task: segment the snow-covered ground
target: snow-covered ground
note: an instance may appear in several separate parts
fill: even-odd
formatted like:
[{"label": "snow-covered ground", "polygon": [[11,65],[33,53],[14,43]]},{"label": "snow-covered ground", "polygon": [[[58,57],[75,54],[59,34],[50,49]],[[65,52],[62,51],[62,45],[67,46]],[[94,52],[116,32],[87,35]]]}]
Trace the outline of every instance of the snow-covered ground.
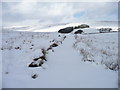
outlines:
[{"label": "snow-covered ground", "polygon": [[[74,26],[79,24],[74,23],[76,24],[68,24],[57,26],[53,26],[45,28],[41,28],[41,30],[39,26],[34,27],[20,28],[16,30],[16,28],[6,28],[2,33],[3,37],[2,38],[2,45],[0,48],[2,52],[2,87],[5,88],[117,88],[118,86],[118,70],[117,66],[118,54],[118,32],[106,33],[99,33],[96,28],[92,27],[88,29],[84,29],[85,33],[89,33],[87,34],[82,34],[76,35],[73,33],[65,34],[61,34],[57,32],[60,28],[63,28],[69,26]],[[43,53],[42,54],[42,49],[46,50],[46,57],[47,59],[42,66],[33,68],[28,66],[32,61],[33,63],[33,59],[40,57]],[[51,48],[53,49],[47,50],[53,43],[56,43],[58,46]],[[34,75],[38,76],[34,79],[32,78],[33,74]],[[88,34],[90,33],[95,33],[93,34]],[[22,31],[25,29],[26,31]]]},{"label": "snow-covered ground", "polygon": [[73,27],[79,25],[83,23],[86,24],[90,25],[90,28],[95,29],[104,28],[102,27],[108,28],[112,28],[113,30],[111,31],[118,31],[118,22],[117,21],[109,22],[99,22],[95,21],[97,22],[87,22],[73,23],[68,23],[54,24],[47,24],[49,25],[44,24],[40,25],[42,24],[30,25],[27,26],[27,25],[22,26],[24,25],[20,26],[21,25],[15,26],[4,26],[3,29],[6,30],[11,30],[20,31],[24,31],[39,32],[55,32],[62,28],[73,26]]}]

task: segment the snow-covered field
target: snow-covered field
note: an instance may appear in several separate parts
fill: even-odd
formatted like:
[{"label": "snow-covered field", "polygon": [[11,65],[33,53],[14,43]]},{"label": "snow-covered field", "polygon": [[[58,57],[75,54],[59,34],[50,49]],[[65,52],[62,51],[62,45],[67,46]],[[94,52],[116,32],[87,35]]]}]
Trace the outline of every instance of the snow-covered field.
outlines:
[{"label": "snow-covered field", "polygon": [[[117,88],[118,86],[118,36],[118,32],[104,33],[99,33],[96,28],[94,28],[84,29],[84,30],[86,34],[81,34],[77,35],[73,33],[65,34],[61,34],[57,32],[59,29],[67,26],[71,26],[71,24],[65,24],[67,25],[49,27],[40,30],[39,26],[33,27],[21,28],[15,29],[17,28],[6,28],[2,33],[2,46],[0,46],[0,51],[2,51],[2,87],[5,88]],[[39,63],[37,61],[33,61],[33,59],[37,58],[43,55],[42,50],[44,49],[46,52],[46,57],[47,61],[43,61],[45,62],[39,67],[28,67],[31,62]],[[58,45],[58,46],[48,49],[50,46],[54,44],[54,43]],[[36,78],[31,78],[36,75]],[[73,26],[77,24],[72,24]],[[95,34],[90,34],[90,33],[94,33]],[[11,30],[8,29],[13,29]],[[26,29],[25,31],[23,30]]]}]

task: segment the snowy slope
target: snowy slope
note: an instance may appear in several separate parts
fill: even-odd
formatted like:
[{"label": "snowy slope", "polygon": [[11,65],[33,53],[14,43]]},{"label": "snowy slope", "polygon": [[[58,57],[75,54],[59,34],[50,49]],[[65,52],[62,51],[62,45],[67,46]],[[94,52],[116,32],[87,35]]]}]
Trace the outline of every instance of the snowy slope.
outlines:
[{"label": "snowy slope", "polygon": [[[79,22],[81,23],[70,23],[56,24],[50,25],[52,24],[45,25],[47,24],[43,25],[40,25],[42,24],[28,26],[24,25],[25,26],[21,25],[23,26],[3,26],[4,31],[5,30],[9,30],[22,31],[38,32],[57,32],[59,29],[67,27],[71,27],[72,25],[72,27],[77,26],[82,24],[86,24],[90,25],[91,30],[94,30],[91,32],[97,32],[97,31],[93,29],[106,28],[112,28],[114,32],[115,31],[119,31],[117,30],[118,28],[118,23],[116,22],[86,22],[88,23],[84,22]],[[84,29],[87,31],[88,31],[88,29]]]},{"label": "snowy slope", "polygon": [[[23,26],[15,27],[17,26],[12,27],[4,28],[2,34],[2,46],[0,46],[0,50],[2,53],[2,87],[5,88],[117,88],[118,82],[118,47],[118,32],[104,33],[99,33],[97,29],[99,27],[93,27],[85,29],[82,30],[84,30],[84,34],[76,35],[74,33],[77,29],[72,32],[73,33],[65,34],[61,34],[57,32],[59,29],[70,26],[75,26],[81,24],[79,23],[70,23],[72,24],[67,24],[51,26],[46,27],[37,25],[31,26]],[[43,49],[47,51],[46,56],[47,59],[42,66],[33,68],[28,66],[32,61],[33,63],[33,59],[37,58],[43,55],[42,50]],[[47,50],[54,43],[55,43],[59,46],[53,47],[51,49]],[[32,77],[33,75],[37,75],[37,76],[34,80]],[[40,63],[37,61],[35,61],[35,63]],[[116,29],[113,30],[117,31]]]}]

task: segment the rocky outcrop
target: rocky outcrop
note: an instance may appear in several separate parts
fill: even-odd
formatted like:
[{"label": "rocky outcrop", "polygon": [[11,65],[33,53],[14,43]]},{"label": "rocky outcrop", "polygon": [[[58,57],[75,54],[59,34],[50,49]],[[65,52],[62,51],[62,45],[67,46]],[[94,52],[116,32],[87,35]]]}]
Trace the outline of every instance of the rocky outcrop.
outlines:
[{"label": "rocky outcrop", "polygon": [[80,24],[82,25],[75,26],[74,29],[85,28],[89,28],[90,26],[86,24]]},{"label": "rocky outcrop", "polygon": [[61,29],[57,32],[62,33],[71,33],[73,31],[73,27],[67,27],[62,29]]},{"label": "rocky outcrop", "polygon": [[45,61],[47,61],[46,55],[47,53],[45,49],[44,48],[40,50],[42,50],[42,53],[43,55],[37,58],[34,58],[32,63],[30,63],[28,67],[37,67],[42,66],[42,63],[43,65]]},{"label": "rocky outcrop", "polygon": [[83,32],[83,30],[79,30],[75,32],[73,33],[75,34],[82,34]]}]

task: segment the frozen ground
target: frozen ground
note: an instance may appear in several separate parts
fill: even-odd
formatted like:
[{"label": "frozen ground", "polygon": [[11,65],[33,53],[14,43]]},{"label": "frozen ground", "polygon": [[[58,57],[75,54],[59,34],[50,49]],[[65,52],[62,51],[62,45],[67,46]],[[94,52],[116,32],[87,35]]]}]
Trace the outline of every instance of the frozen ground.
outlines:
[{"label": "frozen ground", "polygon": [[[43,30],[47,32],[37,32],[39,29],[38,27],[38,30],[35,29],[36,32],[29,32],[33,30],[29,27],[26,31],[31,30],[28,32],[22,32],[23,28],[18,30],[19,31],[4,30],[2,34],[3,36],[2,43],[4,44],[0,48],[2,52],[2,85],[3,88],[117,88],[118,86],[118,74],[117,63],[118,57],[117,59],[118,53],[118,32],[106,33],[98,34],[98,33],[98,32],[95,28],[85,29],[86,33],[97,33],[97,34],[85,34],[76,35],[72,33],[68,34],[60,34],[56,32],[58,29],[64,27],[58,26],[60,27],[53,26],[55,27],[50,27]],[[33,68],[27,66],[34,60],[32,59],[37,58],[42,55],[42,51],[43,47],[47,52],[46,57],[48,58],[47,59],[42,66]],[[54,43],[58,44],[58,46],[51,49],[47,51],[47,50],[47,49]],[[33,79],[32,76],[36,74],[37,78]]]}]

